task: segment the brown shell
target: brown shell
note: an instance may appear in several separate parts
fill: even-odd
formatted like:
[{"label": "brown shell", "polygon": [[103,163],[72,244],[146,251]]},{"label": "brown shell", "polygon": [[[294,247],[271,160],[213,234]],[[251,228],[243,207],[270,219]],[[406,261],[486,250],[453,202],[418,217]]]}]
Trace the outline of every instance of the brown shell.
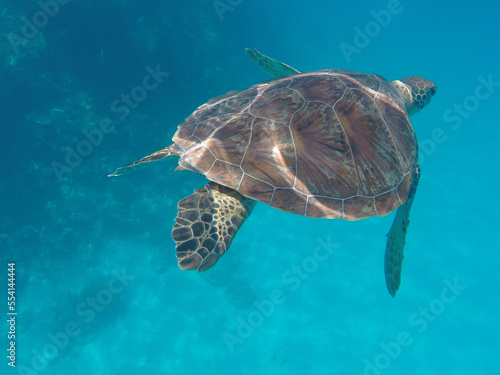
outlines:
[{"label": "brown shell", "polygon": [[380,76],[341,70],[324,70],[279,78],[213,99],[198,108],[179,128],[173,139],[180,151],[180,166],[205,175],[210,180],[237,190],[243,195],[287,212],[318,218],[341,218],[353,220],[390,213],[406,200],[416,165],[417,141],[400,96],[392,84]]}]

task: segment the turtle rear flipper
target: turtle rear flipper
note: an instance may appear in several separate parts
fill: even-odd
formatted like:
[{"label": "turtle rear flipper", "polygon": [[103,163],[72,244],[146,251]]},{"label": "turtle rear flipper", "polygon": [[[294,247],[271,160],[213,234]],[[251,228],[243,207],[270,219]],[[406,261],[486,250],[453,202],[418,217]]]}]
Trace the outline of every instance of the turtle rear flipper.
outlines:
[{"label": "turtle rear flipper", "polygon": [[394,221],[388,234],[385,256],[385,277],[388,290],[392,297],[394,297],[400,285],[401,280],[402,264],[404,256],[404,250],[406,235],[410,221],[409,218],[410,211],[415,195],[420,175],[419,167],[417,167],[413,181],[408,194],[406,202],[398,208]]},{"label": "turtle rear flipper", "polygon": [[269,73],[276,77],[281,77],[294,74],[299,74],[300,72],[286,64],[280,62],[276,60],[264,55],[255,49],[251,50],[247,48],[245,50],[251,59],[264,70]]},{"label": "turtle rear flipper", "polygon": [[176,253],[180,268],[184,270],[191,270],[195,269],[200,272],[204,271],[213,266],[229,248],[236,234],[252,211],[256,202],[243,196],[235,190],[210,182],[204,188],[196,190],[193,194],[178,202],[178,212],[172,232],[172,236],[176,244]]},{"label": "turtle rear flipper", "polygon": [[108,175],[108,177],[119,176],[129,171],[143,166],[147,163],[155,161],[171,156],[179,156],[179,153],[175,144],[169,146],[152,154],[142,158],[132,163],[125,166],[119,168],[113,173]]}]

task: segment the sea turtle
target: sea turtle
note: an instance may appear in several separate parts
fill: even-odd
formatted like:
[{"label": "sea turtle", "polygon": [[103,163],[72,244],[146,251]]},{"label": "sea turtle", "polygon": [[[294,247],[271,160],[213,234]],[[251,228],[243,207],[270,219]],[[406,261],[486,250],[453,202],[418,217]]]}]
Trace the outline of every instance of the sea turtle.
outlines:
[{"label": "sea turtle", "polygon": [[201,106],[179,126],[173,138],[173,144],[114,172],[109,176],[116,176],[149,162],[172,156],[180,157],[176,170],[188,169],[206,176],[211,181],[203,188],[178,202],[178,212],[172,232],[180,269],[204,271],[213,266],[229,248],[237,232],[251,213],[257,201],[287,212],[314,218],[335,218],[353,220],[386,215],[399,207],[388,237],[385,260],[386,283],[392,297],[399,288],[405,238],[409,222],[409,213],[420,175],[417,159],[418,150],[417,139],[408,117],[426,106],[437,90],[436,84],[419,77],[410,77],[390,82],[380,76],[344,70],[324,70],[302,73],[291,67],[254,51],[246,51],[259,66],[277,77],[242,91],[233,91],[210,100]]}]

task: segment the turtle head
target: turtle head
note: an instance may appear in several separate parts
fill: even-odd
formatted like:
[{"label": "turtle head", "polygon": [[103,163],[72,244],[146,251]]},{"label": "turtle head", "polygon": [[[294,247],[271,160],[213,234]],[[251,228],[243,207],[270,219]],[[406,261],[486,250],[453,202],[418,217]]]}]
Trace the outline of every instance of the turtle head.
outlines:
[{"label": "turtle head", "polygon": [[414,115],[425,107],[430,101],[438,89],[437,85],[430,81],[418,76],[413,76],[394,81],[393,83],[401,94],[404,99],[407,112],[409,116]]}]

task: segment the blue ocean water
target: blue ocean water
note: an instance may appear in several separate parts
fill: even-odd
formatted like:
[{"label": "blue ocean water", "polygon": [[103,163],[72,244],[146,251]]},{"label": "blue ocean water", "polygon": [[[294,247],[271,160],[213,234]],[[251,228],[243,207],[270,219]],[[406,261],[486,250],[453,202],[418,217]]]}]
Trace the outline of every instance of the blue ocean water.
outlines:
[{"label": "blue ocean water", "polygon": [[[317,374],[499,374],[499,206],[495,191],[500,182],[498,150],[498,105],[500,97],[500,56],[498,45],[500,5],[493,2],[380,1],[336,2],[275,2],[232,0],[173,2],[50,0],[3,3],[0,28],[0,151],[0,278],[2,285],[1,374]],[[426,109],[411,119],[420,141],[421,178],[408,232],[401,288],[394,299],[387,293],[383,272],[385,239],[395,214],[353,222],[311,219],[284,213],[259,203],[228,251],[215,267],[201,274],[179,270],[170,234],[179,201],[207,183],[205,178],[186,171],[174,172],[176,160],[164,160],[119,178],[106,177],[117,168],[169,145],[178,124],[210,98],[272,78],[247,58],[245,48],[255,48],[302,71],[337,68],[380,74],[390,80],[418,74],[438,84],[440,90]],[[15,317],[8,310],[8,264],[15,262]]]}]

